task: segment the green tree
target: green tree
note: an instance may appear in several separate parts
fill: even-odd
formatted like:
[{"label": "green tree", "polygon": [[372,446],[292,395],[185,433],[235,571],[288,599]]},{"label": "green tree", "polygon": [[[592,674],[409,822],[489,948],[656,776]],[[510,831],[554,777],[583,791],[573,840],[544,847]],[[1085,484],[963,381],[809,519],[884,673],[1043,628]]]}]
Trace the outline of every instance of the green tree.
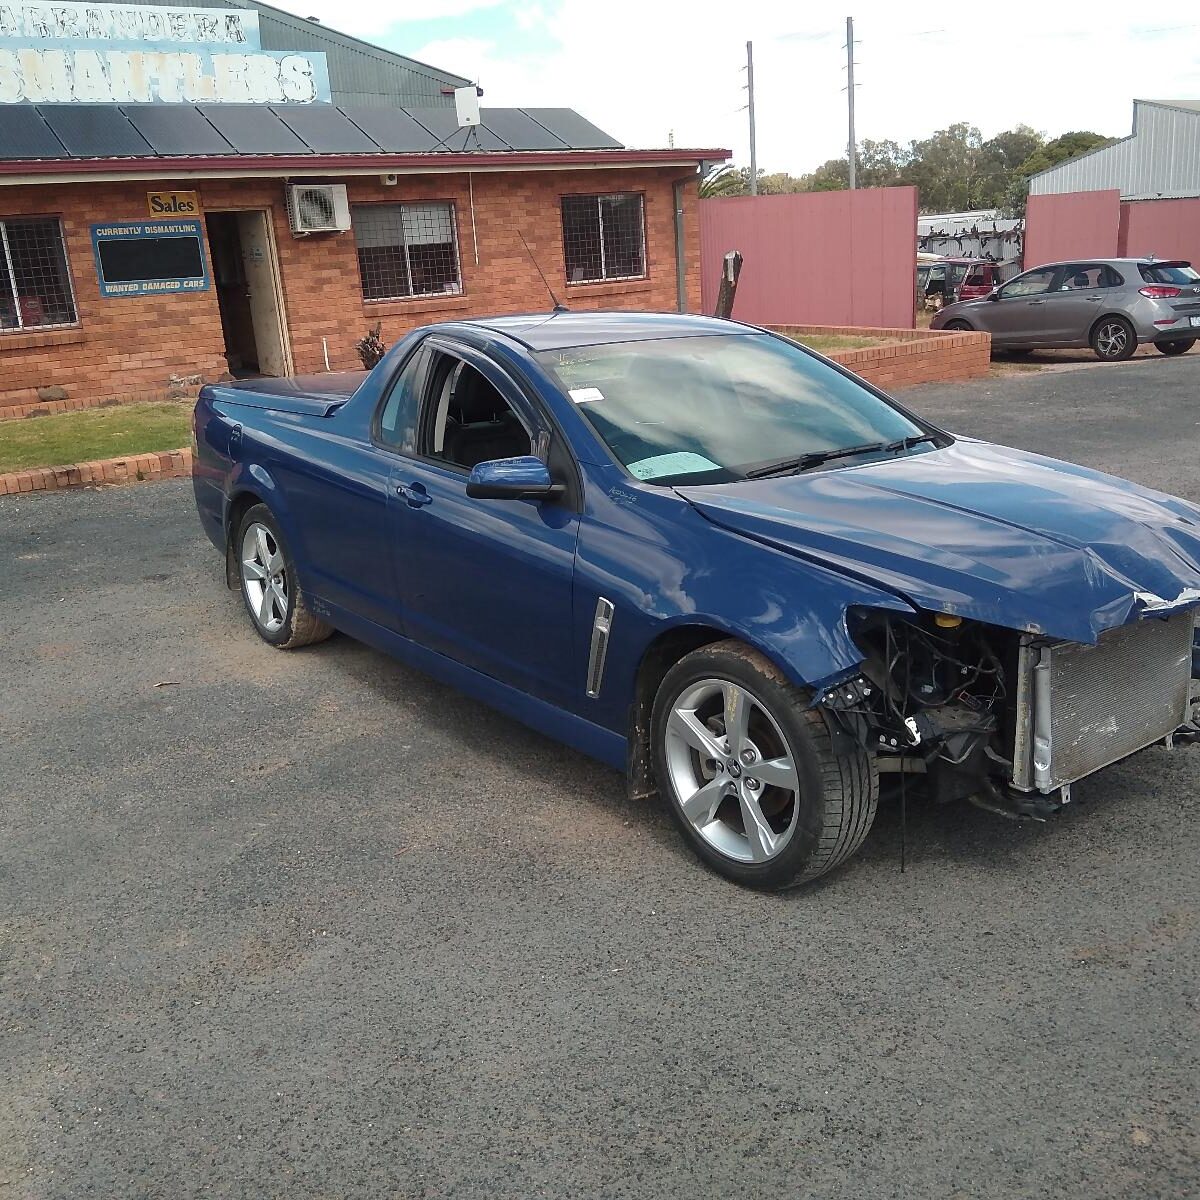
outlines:
[{"label": "green tree", "polygon": [[1022,161],[1010,181],[1003,207],[1014,216],[1024,216],[1030,177],[1062,162],[1111,143],[1113,140],[1092,131],[1072,131],[1060,135],[1038,147]]},{"label": "green tree", "polygon": [[699,197],[704,198],[748,194],[748,169],[740,169],[726,163],[709,172],[699,183]]}]

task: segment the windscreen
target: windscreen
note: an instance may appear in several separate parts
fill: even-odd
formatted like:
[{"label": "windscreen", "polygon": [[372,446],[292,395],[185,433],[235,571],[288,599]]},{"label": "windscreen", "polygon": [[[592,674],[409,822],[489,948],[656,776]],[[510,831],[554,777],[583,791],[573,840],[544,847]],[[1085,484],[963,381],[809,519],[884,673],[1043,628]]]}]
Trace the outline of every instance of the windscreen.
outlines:
[{"label": "windscreen", "polygon": [[637,341],[541,352],[538,357],[554,375],[617,460],[637,479],[658,484],[729,482],[802,456],[849,447],[887,443],[924,434],[917,425],[858,383],[788,341],[766,334],[738,334]]},{"label": "windscreen", "polygon": [[1158,264],[1140,264],[1140,272],[1144,281],[1149,283],[1182,286],[1187,286],[1200,282],[1200,275],[1187,263],[1160,263]]}]

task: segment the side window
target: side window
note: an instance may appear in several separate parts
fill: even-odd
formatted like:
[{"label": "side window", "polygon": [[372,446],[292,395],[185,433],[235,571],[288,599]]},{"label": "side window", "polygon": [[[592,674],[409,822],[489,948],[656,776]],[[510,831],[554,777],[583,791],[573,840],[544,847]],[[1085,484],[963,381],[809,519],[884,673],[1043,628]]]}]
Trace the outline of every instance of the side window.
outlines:
[{"label": "side window", "polygon": [[990,286],[992,281],[991,278],[991,267],[976,266],[972,268],[965,281],[966,286]]},{"label": "side window", "polygon": [[1065,268],[1058,290],[1063,291],[1091,290],[1101,286],[1102,267],[1096,265],[1080,264],[1075,264]]},{"label": "side window", "polygon": [[420,386],[429,352],[421,347],[408,359],[391,385],[379,413],[375,435],[379,442],[392,449],[411,454],[416,452],[416,428]]},{"label": "side window", "polygon": [[1101,268],[1099,286],[1104,288],[1119,287],[1124,286],[1124,279],[1117,270],[1107,264]]},{"label": "side window", "polygon": [[498,389],[473,366],[450,354],[439,354],[428,376],[429,382],[426,388],[426,416],[423,423],[422,450],[427,457],[467,470],[482,462],[532,454],[531,437],[521,419]]},{"label": "side window", "polygon": [[1058,269],[1053,267],[1049,267],[1031,271],[1019,276],[1005,285],[1001,293],[1002,297],[1006,299],[1039,295],[1048,291],[1056,274]]}]

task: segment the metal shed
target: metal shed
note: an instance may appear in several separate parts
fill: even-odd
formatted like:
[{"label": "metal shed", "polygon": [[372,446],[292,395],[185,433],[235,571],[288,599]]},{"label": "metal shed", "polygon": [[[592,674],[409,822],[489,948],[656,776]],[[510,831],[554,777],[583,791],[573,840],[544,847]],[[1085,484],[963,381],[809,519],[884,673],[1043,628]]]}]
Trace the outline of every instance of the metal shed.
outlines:
[{"label": "metal shed", "polygon": [[1122,200],[1140,200],[1200,197],[1200,100],[1134,100],[1133,134],[1116,142],[1057,165],[1030,178],[1030,196],[1117,189]]}]

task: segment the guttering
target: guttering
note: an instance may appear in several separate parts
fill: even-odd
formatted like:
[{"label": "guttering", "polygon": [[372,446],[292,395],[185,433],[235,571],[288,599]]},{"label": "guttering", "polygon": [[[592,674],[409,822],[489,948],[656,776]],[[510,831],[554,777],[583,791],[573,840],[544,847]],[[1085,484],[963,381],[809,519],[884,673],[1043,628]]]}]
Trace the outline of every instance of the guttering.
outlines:
[{"label": "guttering", "polygon": [[440,152],[423,154],[261,155],[31,160],[0,160],[0,185],[139,180],[166,176],[175,179],[216,179],[342,176],[397,174],[493,173],[518,171],[630,169],[640,167],[696,168],[701,161],[728,159],[730,152],[718,149],[670,150],[556,151],[514,151],[495,153]]}]

